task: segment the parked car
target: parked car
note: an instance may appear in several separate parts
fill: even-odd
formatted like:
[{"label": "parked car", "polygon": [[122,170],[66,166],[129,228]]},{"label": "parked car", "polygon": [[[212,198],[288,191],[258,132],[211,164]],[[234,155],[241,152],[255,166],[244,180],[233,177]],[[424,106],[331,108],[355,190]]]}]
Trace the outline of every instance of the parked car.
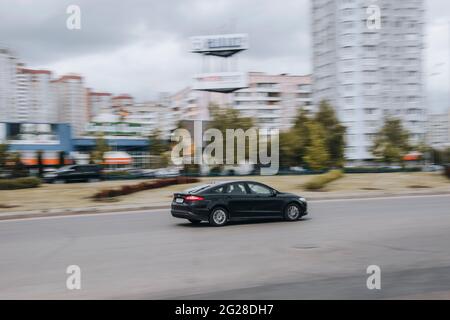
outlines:
[{"label": "parked car", "polygon": [[184,192],[174,194],[171,206],[171,213],[173,217],[186,219],[195,224],[206,221],[213,226],[223,226],[229,221],[256,219],[283,218],[289,221],[295,221],[307,214],[307,203],[305,198],[294,194],[281,192],[261,183],[252,181],[233,181],[231,182],[223,182],[215,184],[206,184],[189,189]]},{"label": "parked car", "polygon": [[289,170],[297,173],[306,173],[307,171],[308,170],[304,168],[299,166],[293,166],[295,167],[290,167]]},{"label": "parked car", "polygon": [[178,168],[172,167],[167,167],[169,168],[164,168],[156,169],[154,173],[154,176],[157,178],[176,177],[180,175],[180,171]]},{"label": "parked car", "polygon": [[433,164],[433,165],[424,166],[422,169],[422,171],[427,172],[433,172],[442,171],[444,170],[444,166],[438,165]]},{"label": "parked car", "polygon": [[43,177],[43,180],[48,183],[54,183],[77,182],[85,181],[90,182],[98,181],[102,180],[102,170],[100,166],[96,165],[72,165],[68,166],[65,166],[53,172],[45,173]]}]

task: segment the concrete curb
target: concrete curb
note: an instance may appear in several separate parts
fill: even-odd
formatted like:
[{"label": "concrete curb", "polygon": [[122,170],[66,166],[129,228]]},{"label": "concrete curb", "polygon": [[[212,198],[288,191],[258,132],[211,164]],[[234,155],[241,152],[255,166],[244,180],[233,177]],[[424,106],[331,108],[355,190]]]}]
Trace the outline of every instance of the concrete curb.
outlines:
[{"label": "concrete curb", "polygon": [[[141,205],[131,206],[110,206],[92,207],[78,208],[58,209],[23,211],[19,211],[8,213],[0,213],[0,221],[4,220],[25,219],[30,218],[53,217],[64,216],[87,215],[107,213],[122,212],[127,211],[131,212],[149,210],[170,209],[170,204],[159,204],[157,205],[151,205],[145,206]],[[413,192],[392,194],[388,193],[376,193],[360,195],[360,194],[333,196],[312,196],[307,197],[307,201],[340,200],[382,198],[391,198],[419,196],[450,195],[450,192],[441,191],[443,192]]]}]

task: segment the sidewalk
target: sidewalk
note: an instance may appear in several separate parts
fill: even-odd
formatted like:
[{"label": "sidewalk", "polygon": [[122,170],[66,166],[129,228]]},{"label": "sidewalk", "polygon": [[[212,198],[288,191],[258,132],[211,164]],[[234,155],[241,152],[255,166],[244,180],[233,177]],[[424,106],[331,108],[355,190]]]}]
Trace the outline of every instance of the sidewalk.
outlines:
[{"label": "sidewalk", "polygon": [[[4,220],[33,218],[63,216],[97,214],[119,212],[123,212],[127,211],[132,212],[146,210],[155,210],[164,209],[168,210],[170,207],[170,201],[164,202],[155,202],[148,205],[139,204],[137,205],[110,205],[92,206],[80,208],[63,208],[51,209],[35,210],[0,212],[0,221]],[[390,197],[393,198],[407,196],[417,196],[446,195],[450,196],[450,191],[422,190],[421,191],[409,192],[401,192],[391,193],[387,192],[343,193],[335,193],[318,192],[312,193],[310,191],[306,197],[309,202],[328,200],[362,199]]]}]

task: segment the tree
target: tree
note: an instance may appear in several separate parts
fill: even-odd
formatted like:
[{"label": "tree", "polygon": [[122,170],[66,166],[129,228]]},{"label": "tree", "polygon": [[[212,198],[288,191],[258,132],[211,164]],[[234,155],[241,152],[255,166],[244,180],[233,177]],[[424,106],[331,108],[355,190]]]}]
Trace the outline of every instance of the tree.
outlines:
[{"label": "tree", "polygon": [[299,140],[300,140],[298,136],[294,130],[290,130],[285,132],[281,132],[279,138],[279,159],[281,168],[286,168],[297,165],[300,161],[298,149],[299,149]]},{"label": "tree", "polygon": [[29,173],[27,167],[22,163],[20,154],[16,152],[15,152],[11,154],[10,155],[8,159],[8,163],[11,163],[10,168],[11,166],[11,175],[13,178],[24,177],[28,176]]},{"label": "tree", "polygon": [[65,165],[65,161],[66,153],[64,151],[60,151],[58,154],[59,160],[58,160],[60,168],[61,167]]},{"label": "tree", "polygon": [[96,143],[95,148],[92,152],[91,155],[91,159],[94,163],[99,164],[103,163],[104,159],[104,153],[105,153],[111,150],[106,140],[103,136],[104,135],[99,135],[96,139]]},{"label": "tree", "polygon": [[44,169],[43,158],[43,152],[42,150],[38,150],[37,153],[37,162],[38,176],[41,177],[43,176]]},{"label": "tree", "polygon": [[310,117],[309,112],[304,109],[305,108],[300,108],[296,119],[293,128],[291,129],[297,137],[295,148],[297,163],[300,162],[301,166],[305,164],[304,158],[306,154],[306,149],[310,143],[309,122],[312,121]]},{"label": "tree", "polygon": [[156,129],[149,134],[149,138],[150,152],[153,155],[160,156],[164,153],[168,151],[170,148],[168,142],[163,139],[162,139],[160,130]]},{"label": "tree", "polygon": [[310,144],[306,148],[306,152],[304,160],[312,170],[320,170],[326,168],[329,162],[330,157],[327,149],[326,142],[326,131],[321,124],[316,121],[308,121],[308,127],[310,138]]},{"label": "tree", "polygon": [[383,126],[377,134],[372,147],[371,152],[380,160],[386,163],[390,164],[394,162],[402,162],[403,156],[411,150],[411,146],[409,144],[409,135],[408,131],[404,129],[399,119],[391,119],[385,118]]},{"label": "tree", "polygon": [[151,167],[156,168],[167,167],[170,161],[170,156],[169,152],[170,148],[170,144],[162,138],[160,130],[156,129],[152,131],[148,138],[149,140],[150,154],[155,160],[151,162]]},{"label": "tree", "polygon": [[325,100],[320,103],[318,112],[315,115],[315,120],[320,123],[325,131],[325,144],[329,154],[329,158],[328,165],[331,166],[341,167],[344,163],[345,137],[346,128],[340,123],[332,106]]},{"label": "tree", "polygon": [[9,155],[8,151],[9,149],[9,145],[7,144],[0,144],[0,170],[4,169],[6,165]]},{"label": "tree", "polygon": [[[223,163],[227,162],[226,161],[226,129],[241,129],[245,131],[253,127],[254,127],[253,120],[249,117],[243,117],[238,110],[229,107],[221,108],[215,105],[211,104],[209,107],[209,111],[211,116],[211,120],[209,123],[208,128],[213,128],[217,129],[222,133],[223,137]],[[245,156],[248,160],[249,152],[249,143],[245,143]],[[236,147],[234,151],[235,157],[234,163],[236,163],[237,153]]]}]

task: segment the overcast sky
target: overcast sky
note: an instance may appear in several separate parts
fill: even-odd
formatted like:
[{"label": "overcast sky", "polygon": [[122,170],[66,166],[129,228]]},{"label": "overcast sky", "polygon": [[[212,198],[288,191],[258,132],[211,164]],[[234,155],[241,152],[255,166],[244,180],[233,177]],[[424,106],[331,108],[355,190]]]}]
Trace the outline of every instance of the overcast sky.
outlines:
[{"label": "overcast sky", "polygon": [[[21,61],[34,68],[49,68],[58,75],[71,72],[85,76],[86,85],[98,91],[107,91],[115,94],[130,93],[139,101],[153,98],[158,92],[167,91],[172,92],[189,85],[192,75],[200,70],[201,58],[189,52],[189,37],[196,35],[237,32],[249,33],[251,49],[239,56],[239,66],[242,71],[258,71],[278,73],[306,74],[311,72],[310,28],[310,0],[304,0],[154,0],[134,0],[122,1],[100,0],[0,0],[0,44],[15,50]],[[450,18],[450,3],[445,0],[425,0],[427,4],[426,73],[428,98],[435,112],[448,105],[449,75],[449,60],[448,43],[450,39],[447,22]],[[67,7],[76,3],[81,9],[81,30],[70,30],[66,29]]]}]

